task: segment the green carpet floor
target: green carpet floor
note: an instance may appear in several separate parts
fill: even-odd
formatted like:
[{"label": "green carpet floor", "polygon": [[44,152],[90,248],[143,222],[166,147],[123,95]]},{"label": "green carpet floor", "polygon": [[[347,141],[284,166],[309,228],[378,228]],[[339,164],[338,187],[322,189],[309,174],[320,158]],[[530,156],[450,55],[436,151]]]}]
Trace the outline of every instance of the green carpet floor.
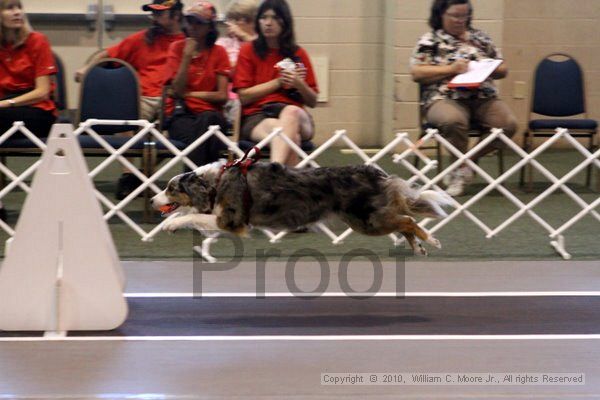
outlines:
[{"label": "green carpet floor", "polygon": [[[550,240],[545,230],[529,216],[524,215],[496,237],[486,240],[484,232],[464,215],[460,216],[436,233],[443,245],[443,250],[430,249],[429,261],[440,260],[524,260],[541,259],[556,260],[561,259],[549,244]],[[353,234],[341,245],[333,245],[325,235],[317,233],[290,234],[277,244],[270,244],[265,236],[260,231],[253,231],[250,238],[242,240],[238,258],[253,259],[267,252],[277,255],[271,259],[284,259],[303,249],[311,249],[313,254],[322,254],[329,259],[339,259],[350,253],[365,256],[373,253],[383,259],[391,259],[390,252],[399,252],[401,256],[413,257],[410,251],[403,247],[395,250],[389,237],[374,238]],[[199,236],[189,231],[172,234],[160,233],[149,243],[142,242],[137,234],[116,217],[108,222],[121,259],[189,259],[195,256],[191,248],[202,240]],[[576,260],[600,259],[600,223],[589,214],[564,233],[567,249]],[[497,191],[492,191],[470,210],[490,227],[494,228],[518,210],[515,206]],[[535,207],[534,211],[556,228],[578,213],[581,207],[559,190]],[[552,172],[560,177],[582,161],[583,157],[574,151],[554,150],[543,154],[539,160]],[[518,188],[518,172],[510,177],[507,188],[524,202],[530,201],[551,185],[540,173],[534,174],[533,193],[526,193]],[[316,160],[322,165],[341,165],[362,163],[357,156],[341,154],[338,150],[331,149]],[[14,192],[2,199],[9,212],[9,224],[15,225],[24,197],[23,192]],[[115,165],[96,179],[97,188],[111,196],[120,169]],[[598,198],[599,193],[584,186],[585,173],[581,173],[568,185],[588,203]],[[235,253],[232,241],[222,237],[213,247],[213,254],[220,258],[229,259]],[[125,210],[135,221],[142,222],[143,200],[136,200]],[[406,169],[392,163],[389,155],[380,164],[387,172],[407,177]],[[459,200],[463,202],[485,187],[484,180],[479,176]],[[27,158],[11,158],[7,164],[12,170],[21,171],[34,160]],[[497,174],[496,157],[487,157],[481,161],[481,166],[493,176]],[[339,234],[346,228],[337,221],[330,221],[329,225]],[[517,161],[517,157],[509,154],[506,158],[507,169]],[[8,237],[3,231],[0,235],[0,253],[4,251],[4,242]],[[168,177],[178,173],[180,168],[171,171],[158,186],[163,186]],[[90,167],[100,162],[95,159],[89,159]],[[594,188],[599,171],[596,167],[593,183]],[[153,224],[143,224],[143,229],[150,230]],[[154,221],[160,221],[158,215]]]}]

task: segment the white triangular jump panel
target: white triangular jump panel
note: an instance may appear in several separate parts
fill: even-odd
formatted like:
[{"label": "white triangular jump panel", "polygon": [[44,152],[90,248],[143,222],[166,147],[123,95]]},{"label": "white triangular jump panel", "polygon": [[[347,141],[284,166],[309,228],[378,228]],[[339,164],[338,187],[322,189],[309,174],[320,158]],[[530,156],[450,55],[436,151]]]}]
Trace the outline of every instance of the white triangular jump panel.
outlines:
[{"label": "white triangular jump panel", "polygon": [[8,253],[0,269],[0,330],[21,331],[111,330],[121,325],[127,316],[127,304],[123,296],[125,280],[114,244],[100,206],[94,194],[94,190],[82,152],[69,124],[55,124],[50,134],[41,164],[34,178],[30,194],[26,198]]}]

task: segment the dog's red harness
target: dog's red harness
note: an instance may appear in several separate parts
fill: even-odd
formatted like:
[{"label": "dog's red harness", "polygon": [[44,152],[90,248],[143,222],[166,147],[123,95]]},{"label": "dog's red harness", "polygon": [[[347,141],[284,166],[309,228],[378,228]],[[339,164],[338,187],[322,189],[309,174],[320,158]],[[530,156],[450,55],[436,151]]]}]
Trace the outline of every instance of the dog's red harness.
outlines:
[{"label": "dog's red harness", "polygon": [[[226,171],[232,168],[239,168],[243,176],[246,176],[248,171],[249,167],[260,159],[260,149],[255,146],[250,149],[246,151],[243,157],[237,160],[230,161],[223,166],[222,166],[216,182],[216,187],[218,187],[222,176]],[[243,200],[244,208],[248,211],[251,205],[251,196],[249,191],[247,185],[244,191]],[[216,198],[216,191],[211,199],[211,207],[213,209]],[[255,151],[252,157],[248,157],[249,153],[253,150]]]},{"label": "dog's red harness", "polygon": [[[260,149],[255,146],[250,149],[246,151],[244,155],[241,159],[230,161],[223,166],[222,167],[219,176],[217,180],[217,187],[221,177],[226,170],[236,167],[240,168],[242,175],[246,176],[249,167],[256,162],[257,162],[260,157]],[[252,150],[256,151],[252,157],[247,157]]]}]

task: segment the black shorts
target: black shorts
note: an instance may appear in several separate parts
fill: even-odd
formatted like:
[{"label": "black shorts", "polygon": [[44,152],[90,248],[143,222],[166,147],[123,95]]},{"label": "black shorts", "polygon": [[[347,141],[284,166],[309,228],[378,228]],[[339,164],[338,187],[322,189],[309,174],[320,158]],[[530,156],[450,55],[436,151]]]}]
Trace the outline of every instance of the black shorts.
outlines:
[{"label": "black shorts", "polygon": [[[10,128],[15,121],[23,121],[26,128],[27,128],[38,137],[47,137],[50,131],[52,126],[56,122],[56,117],[52,111],[48,111],[32,106],[18,106],[20,107],[15,107],[0,109],[0,133],[3,133]],[[23,138],[24,136],[20,132],[12,136],[12,138]]]},{"label": "black shorts", "polygon": [[[257,125],[261,123],[264,119],[271,118],[278,118],[282,110],[291,104],[283,103],[269,103],[262,106],[261,112],[260,112],[243,117],[241,122],[240,137],[241,140],[252,140],[251,137],[252,132]],[[314,122],[311,115],[308,114],[313,126],[313,133],[314,131]]]}]

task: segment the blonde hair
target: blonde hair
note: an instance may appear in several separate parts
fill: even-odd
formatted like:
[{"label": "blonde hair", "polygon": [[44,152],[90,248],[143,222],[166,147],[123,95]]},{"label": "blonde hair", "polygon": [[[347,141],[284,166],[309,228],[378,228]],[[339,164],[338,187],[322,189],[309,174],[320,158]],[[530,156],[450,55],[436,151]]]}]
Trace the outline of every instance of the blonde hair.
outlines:
[{"label": "blonde hair", "polygon": [[[18,30],[14,38],[14,43],[11,43],[15,48],[25,43],[26,39],[33,30],[27,18],[26,14],[23,15],[24,22],[23,27]],[[15,4],[22,8],[21,0],[0,0],[0,13],[6,9]],[[7,44],[7,36],[8,29],[5,28],[0,20],[0,44],[3,45]]]},{"label": "blonde hair", "polygon": [[226,12],[226,18],[234,20],[243,19],[247,20],[248,22],[252,22],[255,20],[259,3],[259,0],[233,0],[230,4]]}]

